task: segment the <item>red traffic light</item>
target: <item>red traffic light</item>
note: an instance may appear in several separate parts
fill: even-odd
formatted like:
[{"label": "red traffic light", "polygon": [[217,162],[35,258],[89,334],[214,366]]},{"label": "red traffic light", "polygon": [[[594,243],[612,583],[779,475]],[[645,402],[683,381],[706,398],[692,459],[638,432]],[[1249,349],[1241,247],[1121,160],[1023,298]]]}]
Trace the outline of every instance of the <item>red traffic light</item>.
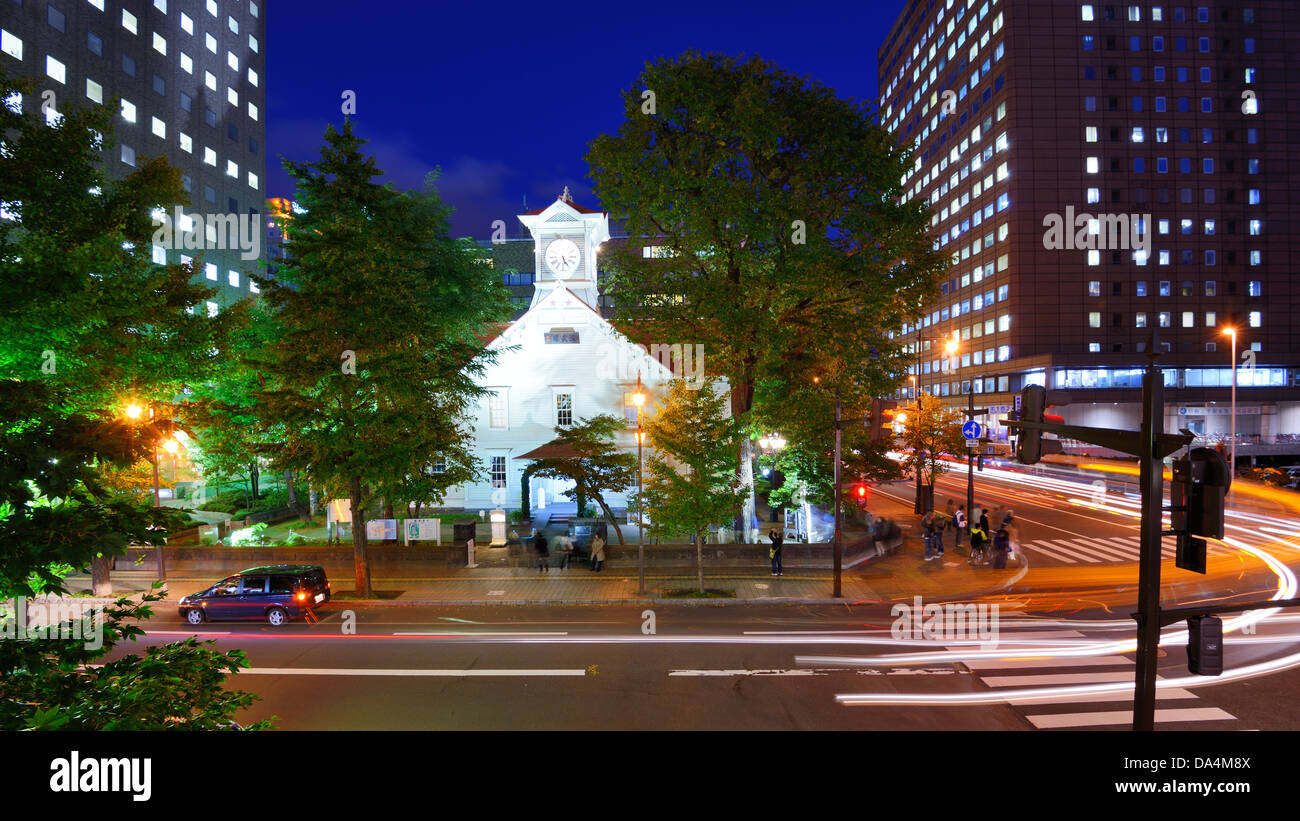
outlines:
[{"label": "red traffic light", "polygon": [[857,487],[857,496],[860,498],[865,498],[866,494],[866,486],[860,483]]}]

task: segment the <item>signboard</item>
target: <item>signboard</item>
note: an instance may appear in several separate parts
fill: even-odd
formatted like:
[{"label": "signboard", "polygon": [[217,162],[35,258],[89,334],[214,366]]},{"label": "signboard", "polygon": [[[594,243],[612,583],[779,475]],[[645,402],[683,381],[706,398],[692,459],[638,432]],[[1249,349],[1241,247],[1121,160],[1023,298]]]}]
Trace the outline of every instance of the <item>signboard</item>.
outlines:
[{"label": "signboard", "polygon": [[[968,420],[963,424],[962,429],[963,434],[967,440],[976,440],[980,438],[983,432],[982,427],[976,420]],[[968,446],[973,446],[968,443]]]},{"label": "signboard", "polygon": [[397,519],[375,519],[366,522],[366,535],[368,539],[379,540],[396,540],[397,536]]},{"label": "signboard", "polygon": [[977,449],[980,444],[979,440],[975,439],[966,439],[966,447],[969,449]]},{"label": "signboard", "polygon": [[327,507],[327,521],[331,523],[335,522],[344,523],[349,523],[352,521],[351,517],[350,500],[346,499],[336,499],[328,502]]},{"label": "signboard", "polygon": [[409,518],[404,521],[404,530],[407,542],[432,540],[440,545],[441,520],[437,518]]},{"label": "signboard", "polygon": [[[1212,407],[1198,406],[1180,406],[1177,413],[1181,416],[1232,416],[1232,406],[1216,406]],[[1239,406],[1236,410],[1237,415],[1260,415],[1261,411],[1260,406]]]},{"label": "signboard", "polygon": [[1018,413],[1021,409],[1021,394],[1016,394],[1014,398],[1014,411]]}]

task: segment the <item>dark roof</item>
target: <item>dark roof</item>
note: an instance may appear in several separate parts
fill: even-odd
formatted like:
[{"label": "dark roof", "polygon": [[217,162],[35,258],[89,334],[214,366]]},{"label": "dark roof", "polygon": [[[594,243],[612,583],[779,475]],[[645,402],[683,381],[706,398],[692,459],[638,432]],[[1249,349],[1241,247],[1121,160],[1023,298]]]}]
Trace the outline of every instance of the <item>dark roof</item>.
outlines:
[{"label": "dark roof", "polygon": [[[580,213],[600,213],[600,210],[587,208],[576,203],[570,200],[566,203]],[[526,212],[525,216],[537,215],[541,213],[545,210],[550,207],[551,203],[548,203],[546,206],[532,211]]]},{"label": "dark roof", "polygon": [[514,457],[516,459],[525,459],[532,460],[548,458],[577,458],[581,455],[569,444],[560,442],[557,438],[527,453]]}]

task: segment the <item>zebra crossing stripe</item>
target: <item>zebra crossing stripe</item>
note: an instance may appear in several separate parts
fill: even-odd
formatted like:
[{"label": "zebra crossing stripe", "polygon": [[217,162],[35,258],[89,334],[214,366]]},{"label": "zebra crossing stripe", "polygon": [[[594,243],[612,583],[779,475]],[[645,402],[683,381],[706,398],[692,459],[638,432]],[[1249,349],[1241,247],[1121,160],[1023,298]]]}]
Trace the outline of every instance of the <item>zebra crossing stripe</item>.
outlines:
[{"label": "zebra crossing stripe", "polygon": [[1092,546],[1078,539],[1071,540],[1061,539],[1059,542],[1070,547],[1085,556],[1094,556],[1093,562],[1097,560],[1108,562],[1127,560],[1125,556],[1111,549]]},{"label": "zebra crossing stripe", "polygon": [[[1069,727],[1120,725],[1132,724],[1133,714],[1131,710],[1038,715],[1026,716],[1038,729],[1051,729]],[[1236,718],[1218,707],[1213,708],[1190,708],[1155,710],[1155,722],[1160,723],[1226,720],[1232,720]]]},{"label": "zebra crossing stripe", "polygon": [[1095,671],[1084,673],[1070,673],[1027,675],[981,676],[980,680],[990,687],[1040,686],[1095,684],[1113,682],[1132,681],[1134,676],[1133,671],[1122,671],[1102,672]]},{"label": "zebra crossing stripe", "polygon": [[1122,561],[1136,561],[1137,557],[1137,553],[1127,548],[1118,547],[1098,539],[1082,538],[1083,537],[1073,540],[1079,544],[1094,549],[1115,557]]},{"label": "zebra crossing stripe", "polygon": [[[1130,691],[1117,694],[1097,694],[1076,696],[1069,699],[1070,703],[1125,702],[1132,704],[1133,695]],[[1197,695],[1189,690],[1178,688],[1157,688],[1156,695],[1157,700],[1198,699]],[[1041,704],[1050,702],[1038,702]]]},{"label": "zebra crossing stripe", "polygon": [[1140,556],[1140,540],[1132,537],[1090,537],[1090,541],[1105,546],[1122,551],[1125,554],[1135,560]]},{"label": "zebra crossing stripe", "polygon": [[1068,563],[1075,563],[1075,559],[1069,556],[1058,553],[1054,550],[1044,547],[1042,540],[1022,544],[1021,547],[1031,549],[1058,560]]},{"label": "zebra crossing stripe", "polygon": [[[1133,660],[1120,656],[1084,656],[1053,658],[1044,657],[972,659],[964,659],[961,663],[971,670],[1026,669],[1123,665],[1134,665]],[[1027,655],[1034,651],[1026,650]]]}]

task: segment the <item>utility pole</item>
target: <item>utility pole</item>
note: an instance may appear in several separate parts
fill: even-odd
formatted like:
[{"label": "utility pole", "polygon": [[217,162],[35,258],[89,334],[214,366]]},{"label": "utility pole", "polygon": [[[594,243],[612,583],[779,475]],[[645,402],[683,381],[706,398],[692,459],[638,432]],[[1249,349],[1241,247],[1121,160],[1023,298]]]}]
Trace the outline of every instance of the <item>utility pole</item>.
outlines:
[{"label": "utility pole", "polygon": [[1133,724],[1133,730],[1153,731],[1160,632],[1160,586],[1163,496],[1163,456],[1159,445],[1163,432],[1162,372],[1155,365],[1156,352],[1153,348],[1143,381],[1143,416],[1139,438],[1139,461],[1141,505],[1138,612],[1135,617],[1138,627]]},{"label": "utility pole", "polygon": [[833,560],[833,597],[838,598],[842,597],[841,588],[842,558],[841,503],[842,489],[841,453],[842,431],[840,390],[837,380],[835,399],[835,428],[834,473],[835,496],[834,511]]}]

